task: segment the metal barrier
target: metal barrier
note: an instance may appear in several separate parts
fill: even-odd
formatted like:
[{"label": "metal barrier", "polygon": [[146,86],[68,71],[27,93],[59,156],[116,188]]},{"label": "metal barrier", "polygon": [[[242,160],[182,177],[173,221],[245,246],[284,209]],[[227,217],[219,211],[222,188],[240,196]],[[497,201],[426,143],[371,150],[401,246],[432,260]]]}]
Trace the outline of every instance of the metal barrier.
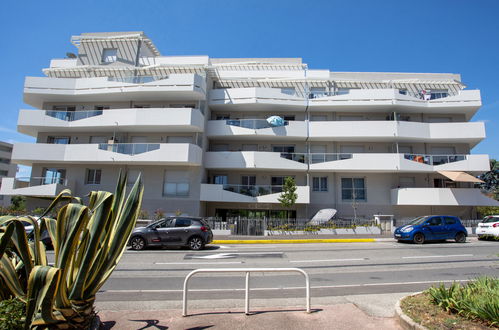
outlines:
[{"label": "metal barrier", "polygon": [[296,272],[300,273],[305,277],[306,285],[306,309],[307,313],[311,313],[310,304],[310,282],[308,274],[304,270],[297,268],[220,268],[218,269],[197,269],[190,272],[186,277],[184,281],[183,290],[183,307],[182,316],[187,316],[187,306],[188,284],[190,278],[194,275],[198,273],[215,273],[238,272],[246,273],[245,288],[245,314],[249,316],[249,295],[250,273],[253,272]]}]

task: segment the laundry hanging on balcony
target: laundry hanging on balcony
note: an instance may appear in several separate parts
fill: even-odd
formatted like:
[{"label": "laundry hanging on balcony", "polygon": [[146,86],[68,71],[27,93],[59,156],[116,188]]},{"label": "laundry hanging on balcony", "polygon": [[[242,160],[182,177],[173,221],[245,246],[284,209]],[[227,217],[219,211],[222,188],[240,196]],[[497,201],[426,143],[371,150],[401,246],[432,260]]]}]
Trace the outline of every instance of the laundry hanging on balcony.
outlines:
[{"label": "laundry hanging on balcony", "polygon": [[285,124],[285,123],[284,119],[279,116],[272,116],[266,119],[266,120],[271,126],[275,127],[284,126]]}]

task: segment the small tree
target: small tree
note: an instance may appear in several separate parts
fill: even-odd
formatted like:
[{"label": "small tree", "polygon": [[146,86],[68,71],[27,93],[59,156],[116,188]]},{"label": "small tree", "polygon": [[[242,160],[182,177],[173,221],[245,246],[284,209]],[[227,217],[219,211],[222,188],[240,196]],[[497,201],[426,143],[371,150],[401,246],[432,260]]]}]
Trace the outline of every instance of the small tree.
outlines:
[{"label": "small tree", "polygon": [[[286,177],[284,181],[284,183],[282,191],[278,199],[278,200],[282,206],[288,209],[292,207],[295,203],[298,197],[298,196],[296,192],[297,188],[295,181],[292,177]],[[288,219],[289,219],[289,214],[288,210],[286,210],[286,214]]]},{"label": "small tree", "polygon": [[492,198],[499,200],[499,163],[495,159],[491,159],[490,164],[491,170],[478,177],[485,182],[480,184],[479,183],[480,188],[484,191],[491,195]]}]

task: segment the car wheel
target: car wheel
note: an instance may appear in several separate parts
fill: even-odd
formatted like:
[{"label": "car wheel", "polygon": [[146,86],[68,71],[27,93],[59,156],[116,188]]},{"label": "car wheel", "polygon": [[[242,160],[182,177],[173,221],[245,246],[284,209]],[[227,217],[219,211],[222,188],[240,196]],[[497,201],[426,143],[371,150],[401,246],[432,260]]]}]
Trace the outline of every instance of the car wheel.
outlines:
[{"label": "car wheel", "polygon": [[199,237],[193,237],[189,239],[188,244],[189,248],[192,250],[199,250],[203,249],[204,245],[204,244],[203,240]]},{"label": "car wheel", "polygon": [[138,236],[131,238],[131,246],[133,250],[142,250],[146,247],[146,243],[144,239]]},{"label": "car wheel", "polygon": [[483,236],[478,236],[478,240],[485,240],[485,237]]},{"label": "car wheel", "polygon": [[425,242],[425,238],[424,234],[420,233],[416,233],[413,238],[413,242],[417,244],[423,244]]},{"label": "car wheel", "polygon": [[455,237],[455,241],[458,243],[465,243],[466,241],[466,235],[462,232],[458,232],[460,233],[457,233]]}]

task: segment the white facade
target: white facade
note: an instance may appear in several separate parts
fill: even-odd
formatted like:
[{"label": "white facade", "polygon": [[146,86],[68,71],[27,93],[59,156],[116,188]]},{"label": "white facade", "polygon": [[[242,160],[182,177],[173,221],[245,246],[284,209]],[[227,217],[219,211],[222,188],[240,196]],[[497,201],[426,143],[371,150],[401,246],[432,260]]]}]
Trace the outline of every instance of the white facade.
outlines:
[{"label": "white facade", "polygon": [[[284,209],[278,201],[284,178],[290,176],[296,180],[298,199],[292,209],[297,218],[310,218],[321,208],[336,208],[340,217],[356,216],[370,218],[375,214],[393,214],[398,218],[430,213],[446,213],[468,218],[475,217],[475,206],[498,204],[483,195],[469,183],[449,181],[437,171],[461,171],[477,175],[489,170],[489,156],[471,154],[471,149],[485,137],[484,123],[470,121],[481,105],[480,91],[466,90],[457,74],[331,72],[327,70],[311,70],[299,58],[217,59],[206,56],[161,56],[151,40],[140,32],[124,33],[90,33],[72,38],[79,51],[75,59],[54,59],[44,71],[46,77],[26,77],[23,100],[36,110],[19,110],[18,131],[36,137],[36,143],[17,143],[11,156],[15,163],[32,166],[32,177],[22,182],[12,179],[5,180],[0,193],[33,197],[54,196],[64,188],[71,188],[76,195],[83,196],[91,190],[112,190],[119,170],[128,171],[133,180],[141,172],[145,185],[143,208],[151,215],[158,210],[166,214],[181,213],[197,216],[281,216]],[[284,118],[284,125],[276,127],[266,121],[271,115]],[[29,198],[29,207],[41,205],[39,199]]]},{"label": "white facade", "polygon": [[[9,188],[10,184],[8,180],[16,175],[17,170],[17,166],[11,163],[12,148],[13,148],[12,144],[6,142],[0,141],[0,186],[1,187],[5,186]],[[3,194],[1,188],[0,189],[0,207],[7,207],[10,205],[11,201],[9,194]]]}]

